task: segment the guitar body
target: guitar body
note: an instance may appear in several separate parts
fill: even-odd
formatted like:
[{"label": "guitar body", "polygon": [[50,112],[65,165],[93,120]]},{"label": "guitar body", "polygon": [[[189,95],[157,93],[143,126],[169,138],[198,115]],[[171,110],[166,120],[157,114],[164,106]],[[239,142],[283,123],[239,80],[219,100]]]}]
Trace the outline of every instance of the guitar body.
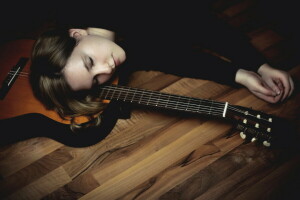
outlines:
[{"label": "guitar body", "polygon": [[[115,125],[118,119],[117,112],[118,106],[107,101],[105,102],[110,104],[102,113],[104,117],[100,126],[88,128],[82,130],[78,130],[75,135],[70,128],[70,120],[63,120],[55,111],[47,110],[33,94],[30,84],[28,75],[30,68],[30,59],[28,60],[18,77],[11,82],[10,87],[11,86],[5,95],[1,95],[0,104],[0,126],[3,130],[0,136],[0,146],[4,146],[36,137],[46,137],[57,141],[71,147],[84,147],[93,145],[104,139],[111,131]],[[5,44],[0,47],[0,77],[1,91],[7,84],[7,77],[14,76],[12,68],[17,65],[18,66],[20,59],[24,58],[30,58],[31,52],[35,40],[23,39],[21,40],[16,40]],[[80,123],[86,122],[87,118],[81,117],[75,120]]]},{"label": "guitar body", "polygon": [[[28,75],[24,75],[20,74],[13,84],[8,92],[3,99],[0,100],[0,120],[14,117],[30,113],[39,113],[58,122],[66,124],[71,123],[67,120],[63,120],[56,112],[46,109],[34,96],[30,86],[29,79]],[[19,59],[23,57],[29,58],[31,53],[32,47],[35,40],[23,39],[21,40],[17,40],[4,44],[0,49],[0,83],[2,83],[10,72],[13,66],[17,64]],[[22,72],[29,73],[30,63],[29,59]]]}]

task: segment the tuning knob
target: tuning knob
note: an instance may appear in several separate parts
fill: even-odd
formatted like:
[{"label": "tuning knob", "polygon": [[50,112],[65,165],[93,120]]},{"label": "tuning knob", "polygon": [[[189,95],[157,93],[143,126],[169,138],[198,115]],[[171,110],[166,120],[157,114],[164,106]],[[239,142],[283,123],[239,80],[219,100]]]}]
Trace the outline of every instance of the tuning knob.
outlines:
[{"label": "tuning knob", "polygon": [[255,142],[257,139],[258,138],[254,137],[251,139],[251,142]]},{"label": "tuning knob", "polygon": [[243,133],[245,132],[240,132],[240,136],[242,139],[246,139],[246,134]]},{"label": "tuning knob", "polygon": [[269,147],[270,147],[271,144],[267,141],[264,141],[263,144],[264,146]]}]

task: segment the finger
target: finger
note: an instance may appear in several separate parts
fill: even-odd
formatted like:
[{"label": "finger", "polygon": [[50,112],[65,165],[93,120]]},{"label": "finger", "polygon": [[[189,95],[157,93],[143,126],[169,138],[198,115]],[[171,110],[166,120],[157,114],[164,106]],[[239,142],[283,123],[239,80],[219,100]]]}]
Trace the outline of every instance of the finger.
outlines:
[{"label": "finger", "polygon": [[267,86],[262,86],[260,85],[256,87],[255,90],[251,91],[251,92],[261,99],[265,100],[266,101],[271,103],[275,103],[279,101],[280,101],[281,97],[283,93],[279,94],[281,95],[276,95],[272,89],[271,89]]},{"label": "finger", "polygon": [[289,91],[288,97],[290,97],[294,90],[294,83],[292,78],[290,76],[289,78],[289,82],[291,87],[290,92]]},{"label": "finger", "polygon": [[290,83],[288,79],[282,78],[284,79],[280,79],[280,81],[283,85],[284,90],[283,91],[283,95],[281,99],[281,101],[285,100],[290,91],[291,87],[290,88]]},{"label": "finger", "polygon": [[267,86],[273,90],[275,94],[275,95],[273,96],[278,95],[283,91],[280,87],[280,84],[279,84],[275,82],[271,79],[269,79],[265,81],[265,84],[267,84]]},{"label": "finger", "polygon": [[276,84],[280,90],[281,93],[283,93],[284,89],[284,87],[281,81],[279,80],[281,79],[278,79],[274,82],[276,82]]},{"label": "finger", "polygon": [[258,86],[255,91],[256,91],[265,95],[270,96],[275,96],[278,94],[272,90],[269,86],[268,84],[263,81],[262,84],[263,85]]},{"label": "finger", "polygon": [[265,95],[261,93],[255,93],[256,96],[261,99],[267,102],[272,103],[276,103],[280,100],[280,96],[271,96]]}]

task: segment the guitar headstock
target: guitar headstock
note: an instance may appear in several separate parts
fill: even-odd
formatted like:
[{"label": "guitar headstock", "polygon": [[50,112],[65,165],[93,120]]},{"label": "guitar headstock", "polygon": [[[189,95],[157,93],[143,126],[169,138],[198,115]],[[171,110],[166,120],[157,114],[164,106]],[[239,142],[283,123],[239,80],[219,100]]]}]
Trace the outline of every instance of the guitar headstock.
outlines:
[{"label": "guitar headstock", "polygon": [[240,132],[240,137],[248,142],[254,142],[259,143],[267,147],[285,145],[290,141],[291,141],[295,134],[295,130],[293,128],[292,124],[286,120],[282,118],[259,111],[254,110],[239,106],[230,106],[232,107],[228,114],[230,119],[235,121],[233,122],[237,124],[235,128]]}]

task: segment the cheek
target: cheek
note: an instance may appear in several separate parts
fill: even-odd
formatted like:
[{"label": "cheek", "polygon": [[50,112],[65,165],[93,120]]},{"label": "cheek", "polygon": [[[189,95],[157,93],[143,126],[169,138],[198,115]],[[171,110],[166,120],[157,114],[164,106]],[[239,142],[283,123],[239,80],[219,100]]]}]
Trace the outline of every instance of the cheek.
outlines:
[{"label": "cheek", "polygon": [[102,84],[106,82],[110,79],[112,75],[110,74],[104,74],[99,76],[98,75],[98,80],[99,84]]},{"label": "cheek", "polygon": [[70,87],[75,91],[83,89],[87,89],[91,87],[91,82],[90,77],[87,73],[74,70],[75,71],[68,71],[65,75],[66,80]]}]

